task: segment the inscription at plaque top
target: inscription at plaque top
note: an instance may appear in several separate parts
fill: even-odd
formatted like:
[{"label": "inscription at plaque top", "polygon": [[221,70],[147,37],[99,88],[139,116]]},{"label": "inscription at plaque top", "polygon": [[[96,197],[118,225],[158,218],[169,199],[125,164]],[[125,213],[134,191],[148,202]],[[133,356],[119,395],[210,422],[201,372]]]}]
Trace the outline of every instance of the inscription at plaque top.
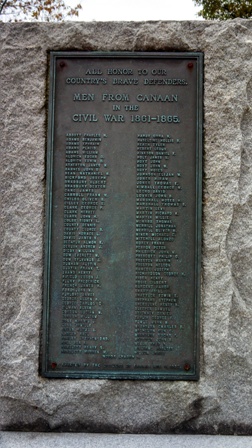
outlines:
[{"label": "inscription at plaque top", "polygon": [[52,52],[50,63],[50,86],[48,132],[47,200],[43,334],[41,374],[46,377],[82,378],[198,380],[199,375],[198,363],[199,347],[199,311],[201,192],[202,53],[118,53]]}]

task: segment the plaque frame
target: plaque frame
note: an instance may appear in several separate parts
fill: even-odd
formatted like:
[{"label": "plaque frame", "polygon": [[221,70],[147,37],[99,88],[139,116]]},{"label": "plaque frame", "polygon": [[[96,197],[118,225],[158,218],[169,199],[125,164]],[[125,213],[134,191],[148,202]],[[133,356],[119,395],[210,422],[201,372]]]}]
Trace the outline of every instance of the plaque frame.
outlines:
[{"label": "plaque frame", "polygon": [[[45,228],[44,251],[45,255],[44,268],[43,320],[40,373],[43,377],[50,378],[122,379],[151,380],[199,380],[199,375],[200,326],[199,322],[200,308],[200,277],[201,255],[201,228],[202,206],[202,177],[203,101],[203,53],[195,52],[179,52],[173,53],[145,52],[85,52],[79,51],[67,52],[51,52],[50,59],[49,81],[48,120],[47,158],[46,181],[46,211]],[[52,228],[52,199],[53,193],[52,189],[54,172],[53,160],[54,154],[54,133],[56,74],[56,63],[59,58],[63,58],[112,59],[122,58],[143,60],[150,59],[173,59],[194,60],[197,64],[196,105],[197,103],[195,130],[196,128],[195,162],[196,207],[195,218],[195,277],[194,288],[195,292],[194,301],[195,310],[194,317],[194,329],[193,333],[194,343],[194,358],[195,362],[193,370],[186,363],[182,372],[149,372],[143,371],[123,372],[115,370],[103,371],[77,371],[73,369],[62,371],[55,369],[54,362],[48,361],[48,351],[50,344],[49,330],[50,314],[50,289]],[[49,363],[52,368],[47,368]]]}]

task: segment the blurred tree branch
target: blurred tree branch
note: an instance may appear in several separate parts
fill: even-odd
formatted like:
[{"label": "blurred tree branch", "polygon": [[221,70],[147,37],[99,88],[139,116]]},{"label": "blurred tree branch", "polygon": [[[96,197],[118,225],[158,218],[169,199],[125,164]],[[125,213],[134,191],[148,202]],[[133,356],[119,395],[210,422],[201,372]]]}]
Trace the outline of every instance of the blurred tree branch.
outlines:
[{"label": "blurred tree branch", "polygon": [[217,19],[221,20],[234,19],[238,17],[248,19],[252,17],[252,0],[194,0],[195,5],[202,7],[202,10],[197,14],[205,19]]},{"label": "blurred tree branch", "polygon": [[66,4],[64,0],[0,0],[0,20],[9,21],[53,21],[53,22],[65,20],[68,17],[75,16],[79,16],[79,11],[82,7],[80,3],[73,7]]}]

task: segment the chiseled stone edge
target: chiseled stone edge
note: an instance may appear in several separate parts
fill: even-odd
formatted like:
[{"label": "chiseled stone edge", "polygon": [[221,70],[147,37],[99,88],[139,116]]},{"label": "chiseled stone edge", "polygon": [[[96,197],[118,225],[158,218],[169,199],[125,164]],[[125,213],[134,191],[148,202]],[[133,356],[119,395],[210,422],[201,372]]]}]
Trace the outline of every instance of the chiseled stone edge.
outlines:
[{"label": "chiseled stone edge", "polygon": [[63,433],[57,434],[9,432],[2,432],[0,435],[1,448],[46,448],[56,446],[62,448],[78,448],[81,446],[89,446],[93,448],[160,448],[161,445],[164,448],[223,448],[227,447],[238,448],[251,448],[252,442],[252,437],[226,436],[196,435],[155,435],[101,434],[75,434]]}]

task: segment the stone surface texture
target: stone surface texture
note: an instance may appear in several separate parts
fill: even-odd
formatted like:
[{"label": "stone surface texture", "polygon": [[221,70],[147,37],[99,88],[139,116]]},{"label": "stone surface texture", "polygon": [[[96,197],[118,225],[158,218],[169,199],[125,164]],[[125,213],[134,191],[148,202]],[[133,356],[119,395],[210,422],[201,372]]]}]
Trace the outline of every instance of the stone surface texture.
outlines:
[{"label": "stone surface texture", "polygon": [[[252,20],[236,20],[224,22],[140,22],[40,24],[28,23],[0,24],[1,84],[1,188],[2,192],[1,261],[2,266],[1,305],[1,385],[0,426],[2,430],[31,431],[71,431],[133,433],[157,433],[252,434],[252,57]],[[48,54],[50,50],[129,51],[199,51],[204,53],[204,165],[201,334],[201,379],[197,382],[169,381],[55,380],[39,377],[39,363],[42,298],[46,132]]]},{"label": "stone surface texture", "polygon": [[252,436],[243,437],[231,435],[224,436],[202,435],[179,435],[175,434],[169,435],[152,435],[146,434],[142,435],[136,434],[99,434],[95,433],[86,434],[81,433],[75,434],[71,433],[53,433],[15,432],[4,432],[0,433],[0,448],[94,448],[185,448],[251,448],[252,444]]}]

